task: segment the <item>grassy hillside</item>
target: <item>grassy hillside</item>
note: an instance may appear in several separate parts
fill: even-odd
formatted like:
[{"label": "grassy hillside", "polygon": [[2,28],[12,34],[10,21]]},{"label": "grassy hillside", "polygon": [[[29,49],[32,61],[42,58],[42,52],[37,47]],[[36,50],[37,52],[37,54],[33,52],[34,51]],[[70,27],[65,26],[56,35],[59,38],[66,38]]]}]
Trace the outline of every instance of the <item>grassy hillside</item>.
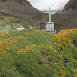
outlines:
[{"label": "grassy hillside", "polygon": [[3,32],[5,32],[13,30],[17,28],[18,27],[23,27],[24,25],[22,20],[14,17],[4,16],[0,16],[0,33]]},{"label": "grassy hillside", "polygon": [[76,48],[77,40],[77,29],[72,29],[62,30],[57,34],[53,34],[45,32],[39,30],[29,29],[25,29],[21,31],[14,31],[2,33],[0,33],[0,77],[77,77],[77,46]]}]

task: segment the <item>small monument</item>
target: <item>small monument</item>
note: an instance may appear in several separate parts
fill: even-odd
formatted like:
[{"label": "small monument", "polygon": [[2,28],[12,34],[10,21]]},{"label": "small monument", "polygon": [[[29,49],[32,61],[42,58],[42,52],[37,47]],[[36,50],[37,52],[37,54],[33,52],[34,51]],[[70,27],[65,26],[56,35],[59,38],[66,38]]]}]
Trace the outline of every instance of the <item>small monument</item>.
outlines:
[{"label": "small monument", "polygon": [[54,22],[51,22],[51,8],[49,6],[49,22],[46,22],[46,30],[45,28],[46,31],[55,32],[54,27]]}]

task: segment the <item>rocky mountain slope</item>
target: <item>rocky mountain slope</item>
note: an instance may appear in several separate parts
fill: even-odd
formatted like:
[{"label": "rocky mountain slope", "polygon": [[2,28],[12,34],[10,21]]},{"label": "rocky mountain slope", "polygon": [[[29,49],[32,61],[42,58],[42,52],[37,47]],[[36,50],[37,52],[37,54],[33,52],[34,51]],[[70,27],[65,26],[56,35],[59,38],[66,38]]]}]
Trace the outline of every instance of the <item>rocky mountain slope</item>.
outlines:
[{"label": "rocky mountain slope", "polygon": [[55,23],[55,29],[58,31],[62,29],[66,29],[77,28],[77,16],[73,16],[68,14],[55,14],[53,15],[52,16],[52,21],[56,22]]},{"label": "rocky mountain slope", "polygon": [[77,15],[77,0],[70,0],[65,6],[63,11],[64,11],[65,14],[76,15]]},{"label": "rocky mountain slope", "polygon": [[[32,5],[26,0],[0,0],[0,11],[1,15],[4,14],[5,14],[18,17],[24,19],[25,19],[25,23],[28,25],[39,25],[41,21],[46,21],[46,19],[43,19],[43,16],[46,14],[42,15],[44,14],[42,13],[36,9],[32,7]],[[36,19],[36,23],[35,21]]]},{"label": "rocky mountain slope", "polygon": [[55,23],[55,29],[59,31],[59,30],[64,29],[77,28],[77,0],[70,0],[65,6],[62,12],[61,13],[57,13],[52,16],[52,21],[56,22]]}]

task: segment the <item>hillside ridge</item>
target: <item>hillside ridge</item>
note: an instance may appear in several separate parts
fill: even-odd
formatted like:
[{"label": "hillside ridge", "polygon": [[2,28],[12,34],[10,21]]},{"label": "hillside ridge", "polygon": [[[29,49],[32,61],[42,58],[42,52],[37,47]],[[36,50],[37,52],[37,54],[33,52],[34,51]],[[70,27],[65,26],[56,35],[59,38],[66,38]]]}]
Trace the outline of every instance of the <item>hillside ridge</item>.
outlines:
[{"label": "hillside ridge", "polygon": [[[41,21],[45,21],[46,21],[46,19],[45,17],[45,20],[43,20],[44,15],[46,17],[45,15],[46,14],[44,14],[40,11],[35,8],[33,8],[31,4],[26,0],[0,0],[0,13],[2,14],[6,14],[10,15],[24,19],[26,24],[29,25],[39,25]],[[36,19],[36,23],[35,21]]]},{"label": "hillside ridge", "polygon": [[70,0],[65,6],[63,11],[64,11],[65,14],[76,15],[77,17],[77,0]]}]

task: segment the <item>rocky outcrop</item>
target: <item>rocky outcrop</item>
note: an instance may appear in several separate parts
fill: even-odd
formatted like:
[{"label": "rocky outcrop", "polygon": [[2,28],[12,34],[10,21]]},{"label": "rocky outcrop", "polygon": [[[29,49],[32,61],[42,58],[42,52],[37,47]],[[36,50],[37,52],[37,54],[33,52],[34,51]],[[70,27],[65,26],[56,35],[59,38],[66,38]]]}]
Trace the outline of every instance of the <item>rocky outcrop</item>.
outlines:
[{"label": "rocky outcrop", "polygon": [[52,21],[56,22],[55,23],[55,30],[60,31],[58,30],[65,29],[77,28],[77,16],[75,16],[67,14],[56,14],[52,15]]},{"label": "rocky outcrop", "polygon": [[65,14],[76,15],[77,15],[77,0],[70,0],[65,6],[63,11]]},{"label": "rocky outcrop", "polygon": [[44,14],[38,10],[32,7],[32,5],[26,0],[0,0],[0,12],[1,14],[10,15],[24,19],[26,24],[29,25],[39,25],[41,21],[42,22],[43,20],[43,22],[46,21],[46,18],[44,20],[43,19],[44,16],[47,17],[44,15],[46,14]]}]

